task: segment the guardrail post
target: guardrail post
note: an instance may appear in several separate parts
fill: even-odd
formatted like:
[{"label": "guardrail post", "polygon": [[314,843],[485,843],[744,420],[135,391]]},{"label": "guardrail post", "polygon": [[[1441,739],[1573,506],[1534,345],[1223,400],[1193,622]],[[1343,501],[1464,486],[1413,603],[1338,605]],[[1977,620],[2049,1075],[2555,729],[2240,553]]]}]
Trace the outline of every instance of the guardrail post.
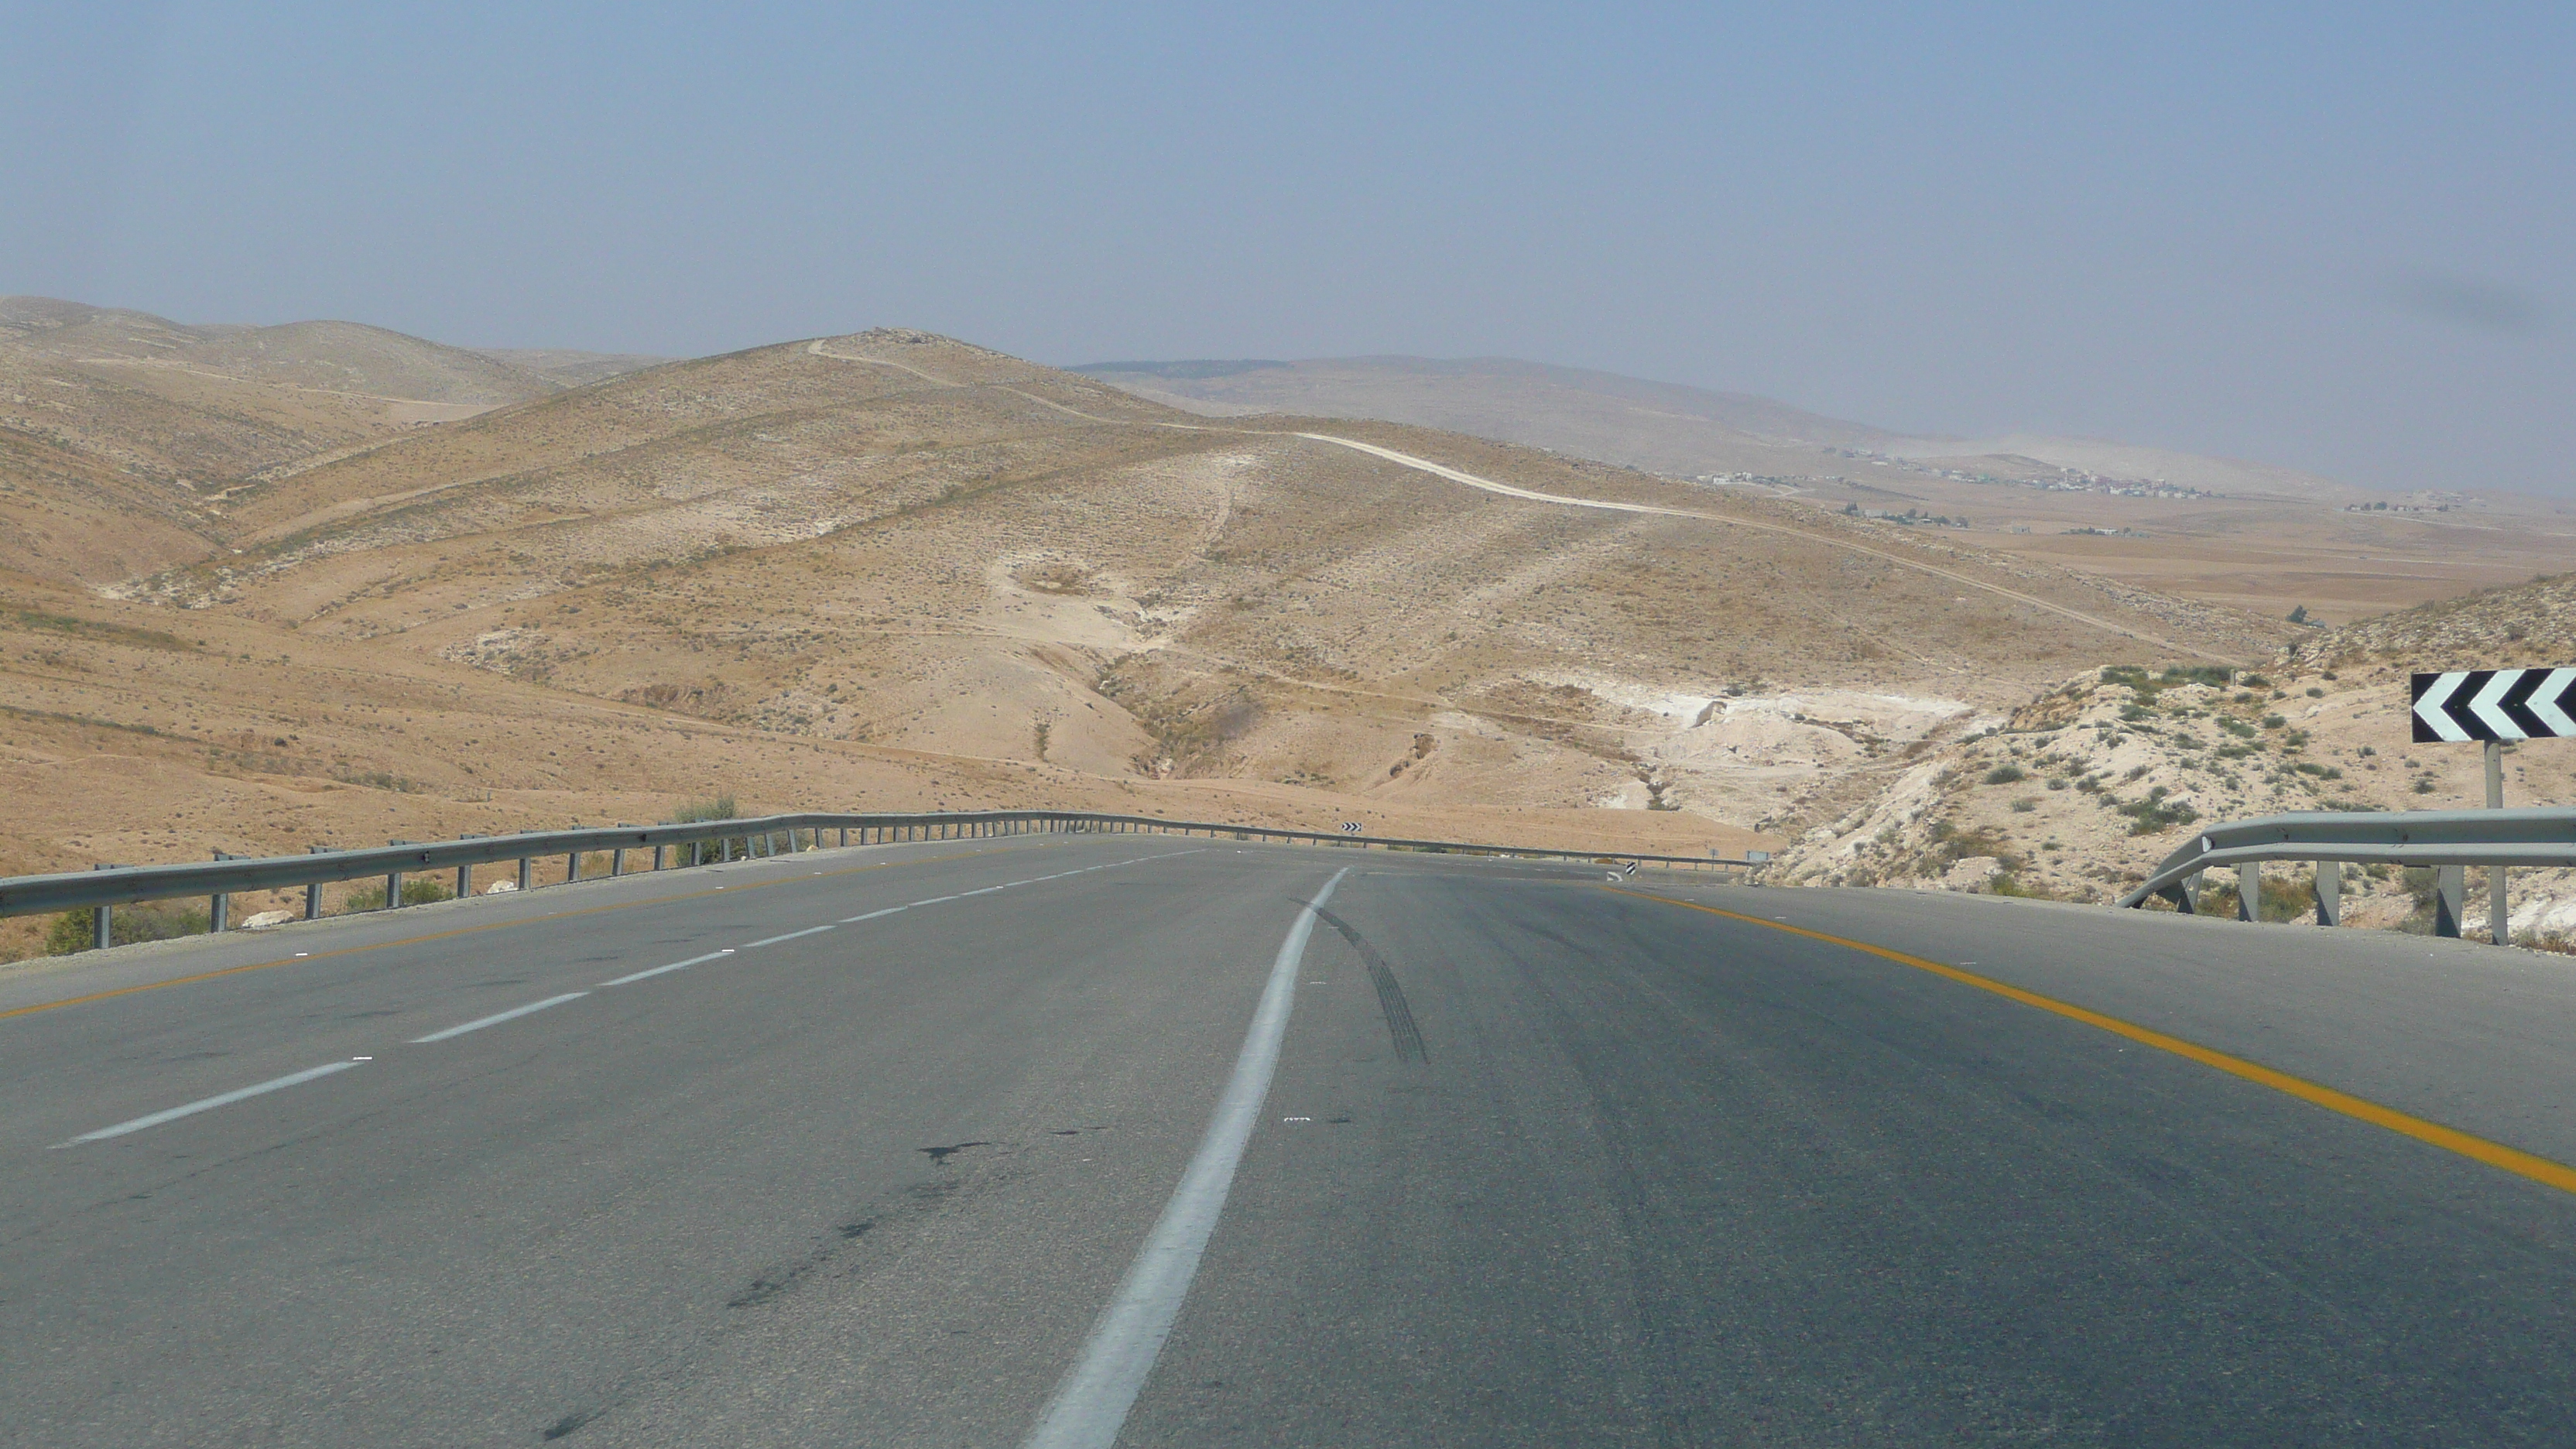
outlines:
[{"label": "guardrail post", "polygon": [[[385,909],[390,910],[399,908],[401,887],[404,873],[398,869],[387,873],[385,888]],[[411,842],[399,840],[389,840],[388,845],[403,845]]]},{"label": "guardrail post", "polygon": [[576,850],[568,853],[567,860],[567,883],[577,882],[579,878],[580,853]]},{"label": "guardrail post", "polygon": [[517,887],[520,892],[525,893],[533,888],[533,857],[522,857],[517,860]]},{"label": "guardrail post", "polygon": [[2317,924],[2330,927],[2339,925],[2339,897],[2341,866],[2339,862],[2319,861],[2316,865],[2315,887]]},{"label": "guardrail post", "polygon": [[[304,919],[308,921],[319,919],[321,912],[322,882],[307,883],[304,913]],[[308,854],[324,853],[330,848],[318,845],[308,846]]]},{"label": "guardrail post", "polygon": [[2465,867],[2458,865],[2442,865],[2437,868],[2434,933],[2438,937],[2458,939],[2462,933],[2462,917],[2465,893]]},{"label": "guardrail post", "polygon": [[[220,933],[229,929],[228,893],[216,892],[210,899],[209,928],[211,933]],[[213,858],[218,861],[237,859],[249,859],[250,857],[231,853],[218,849],[213,852]]]},{"label": "guardrail post", "polygon": [[2261,871],[2259,862],[2246,862],[2239,865],[2238,917],[2240,921],[2260,921],[2261,889]]},{"label": "guardrail post", "polygon": [[653,847],[653,858],[652,871],[659,872],[664,869],[664,862],[666,846],[658,844]]},{"label": "guardrail post", "polygon": [[[101,903],[93,907],[93,948],[106,950],[112,943],[112,906],[107,903]],[[119,869],[118,865],[107,863],[96,863],[93,869],[100,870]]]},{"label": "guardrail post", "polygon": [[[2499,945],[2509,944],[2509,917],[2507,905],[2507,869],[2501,865],[2489,867],[2489,906],[2490,940]],[[2483,761],[2486,791],[2486,804],[2489,809],[2502,809],[2504,804],[2503,742],[2490,740],[2483,744]]]}]

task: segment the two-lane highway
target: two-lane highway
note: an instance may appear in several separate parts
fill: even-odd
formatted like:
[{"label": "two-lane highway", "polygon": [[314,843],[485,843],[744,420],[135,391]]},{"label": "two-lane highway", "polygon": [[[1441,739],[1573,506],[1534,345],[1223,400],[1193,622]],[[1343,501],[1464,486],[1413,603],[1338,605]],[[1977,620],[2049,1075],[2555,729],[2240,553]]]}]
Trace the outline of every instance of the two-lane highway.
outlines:
[{"label": "two-lane highway", "polygon": [[2576,976],[2553,959],[2396,938],[1886,893],[1737,890],[1558,866],[1142,836],[1050,838],[821,852],[94,958],[0,978],[0,1442],[35,1444],[1198,1444],[2118,1442],[2557,1443],[2576,1397],[2576,1199],[2548,1174],[2576,1157]]}]

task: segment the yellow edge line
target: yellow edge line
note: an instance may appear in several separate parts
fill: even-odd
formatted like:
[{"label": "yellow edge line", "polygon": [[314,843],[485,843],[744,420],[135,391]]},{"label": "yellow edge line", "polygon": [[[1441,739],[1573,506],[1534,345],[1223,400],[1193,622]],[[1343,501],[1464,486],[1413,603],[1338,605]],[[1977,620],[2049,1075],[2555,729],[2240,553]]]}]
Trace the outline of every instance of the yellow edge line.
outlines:
[{"label": "yellow edge line", "polygon": [[[555,913],[513,921],[463,927],[394,940],[226,968],[0,1011],[1,1020],[176,986],[194,984],[258,970],[442,940],[465,935],[538,924],[641,907],[704,898],[726,889],[736,892],[764,888],[817,878],[808,876],[653,897],[649,899]],[[979,850],[885,862],[819,873],[824,879],[900,866],[956,860],[987,852]]]},{"label": "yellow edge line", "polygon": [[2091,1026],[2281,1092],[2333,1112],[2395,1132],[2559,1190],[2576,1193],[2576,1169],[2206,1047],[1945,964],[1873,944],[1701,904],[1605,886],[1603,890],[1695,910],[1851,949],[1933,974]]}]

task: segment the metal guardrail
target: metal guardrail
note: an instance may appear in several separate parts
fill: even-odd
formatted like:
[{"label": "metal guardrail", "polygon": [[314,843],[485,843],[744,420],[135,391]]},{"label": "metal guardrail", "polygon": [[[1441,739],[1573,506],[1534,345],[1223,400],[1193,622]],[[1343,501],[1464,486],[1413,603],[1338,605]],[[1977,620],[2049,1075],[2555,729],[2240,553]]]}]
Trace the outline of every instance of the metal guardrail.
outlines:
[{"label": "metal guardrail", "polygon": [[[203,896],[211,900],[210,926],[226,930],[228,894],[300,886],[306,889],[304,919],[320,917],[323,884],[375,877],[385,878],[385,909],[400,909],[404,876],[454,869],[462,897],[474,865],[517,861],[519,889],[532,889],[535,860],[563,854],[569,883],[579,880],[582,856],[609,852],[609,875],[626,875],[626,851],[651,849],[653,868],[770,856],[783,835],[792,851],[801,833],[818,847],[825,832],[837,830],[839,846],[910,840],[983,838],[1034,833],[1157,833],[1528,858],[1600,860],[1750,871],[1757,861],[1407,839],[1087,812],[987,811],[896,814],[803,813],[688,823],[570,829],[346,850],[317,849],[305,855],[251,858],[219,854],[216,860],[157,866],[99,866],[92,871],[0,878],[0,917],[91,908],[96,945],[108,944],[114,905]],[[669,859],[674,847],[691,850],[686,863]]]},{"label": "metal guardrail", "polygon": [[2121,898],[2118,905],[2135,909],[2160,896],[2188,914],[2197,909],[2192,882],[2206,871],[2234,867],[2239,872],[2238,917],[2246,921],[2260,918],[2260,865],[2276,861],[2315,861],[2318,921],[2328,926],[2339,922],[2340,864],[2382,864],[2437,868],[2435,931],[2439,936],[2460,936],[2466,867],[2576,866],[2576,810],[2561,808],[2375,812],[2312,812],[2276,815],[2212,826],[2162,861],[2146,882]]}]

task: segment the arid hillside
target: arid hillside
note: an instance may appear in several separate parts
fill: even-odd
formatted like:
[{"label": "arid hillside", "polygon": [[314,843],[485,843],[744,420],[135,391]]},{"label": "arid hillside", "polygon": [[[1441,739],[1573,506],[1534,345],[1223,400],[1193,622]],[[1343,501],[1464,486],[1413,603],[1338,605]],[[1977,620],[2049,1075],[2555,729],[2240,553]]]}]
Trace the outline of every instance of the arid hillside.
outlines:
[{"label": "arid hillside", "polygon": [[35,297],[0,297],[0,568],[94,588],[212,556],[226,499],[235,488],[432,426],[656,362],[559,351],[503,359],[359,324],[323,321],[270,327],[185,325],[148,314]]},{"label": "arid hillside", "polygon": [[[932,335],[889,330],[666,365],[332,448],[256,432],[227,470],[127,467],[117,458],[164,395],[79,371],[99,413],[90,432],[0,432],[51,469],[12,463],[4,482],[29,514],[90,508],[89,554],[55,563],[23,552],[0,582],[0,671],[19,732],[4,772],[27,801],[0,842],[6,870],[610,818],[639,819],[729,789],[746,808],[1082,801],[1481,838],[1739,850],[1815,795],[1890,769],[2106,655],[2260,661],[2288,626],[1983,551],[1964,538],[1425,429],[1281,418],[1215,425],[1091,381]],[[290,399],[303,384],[239,382]]]},{"label": "arid hillside", "polygon": [[[2316,809],[2463,809],[2485,804],[2479,747],[2411,742],[2408,677],[2414,671],[2576,663],[2576,574],[2563,574],[2316,633],[2233,680],[2226,671],[2160,664],[2091,668],[2034,697],[1994,726],[1929,752],[1898,777],[1828,819],[1821,812],[1775,869],[1782,883],[1886,885],[2014,892],[2098,901],[2116,898],[2205,821]],[[2576,739],[2507,747],[2508,805],[2576,805]],[[2515,934],[2576,944],[2576,879],[2568,872],[2528,870],[2512,874]],[[2347,870],[2348,920],[2356,925],[2422,924],[2423,883],[2387,870]],[[2285,898],[2304,890],[2301,870],[2277,869]]]},{"label": "arid hillside", "polygon": [[1761,398],[1504,359],[1369,358],[1101,363],[1080,370],[1139,395],[1212,417],[1241,418],[1267,413],[1395,421],[1492,438],[1714,486],[1754,490],[1823,510],[1942,520],[1969,533],[1979,547],[2278,618],[2296,610],[2330,623],[2528,578],[2576,556],[2576,501],[2518,496],[2507,479],[2491,494],[2376,494],[2282,466],[2097,440],[2019,434],[1989,438],[1909,437]]},{"label": "arid hillside", "polygon": [[[1246,778],[1497,805],[1667,804],[1751,825],[1804,777],[1745,773],[1746,751],[1824,771],[1867,758],[2121,642],[2213,658],[2261,658],[2277,632],[2250,620],[1965,550],[1940,538],[1459,437],[1384,426],[1202,426],[1098,384],[926,334],[883,332],[678,364],[502,411],[247,488],[227,502],[225,555],[134,584],[136,598],[219,609],[313,635],[367,640],[577,692],[775,731],[1004,758],[1036,753],[1116,775]],[[1833,697],[1796,720],[1781,686]]]}]

